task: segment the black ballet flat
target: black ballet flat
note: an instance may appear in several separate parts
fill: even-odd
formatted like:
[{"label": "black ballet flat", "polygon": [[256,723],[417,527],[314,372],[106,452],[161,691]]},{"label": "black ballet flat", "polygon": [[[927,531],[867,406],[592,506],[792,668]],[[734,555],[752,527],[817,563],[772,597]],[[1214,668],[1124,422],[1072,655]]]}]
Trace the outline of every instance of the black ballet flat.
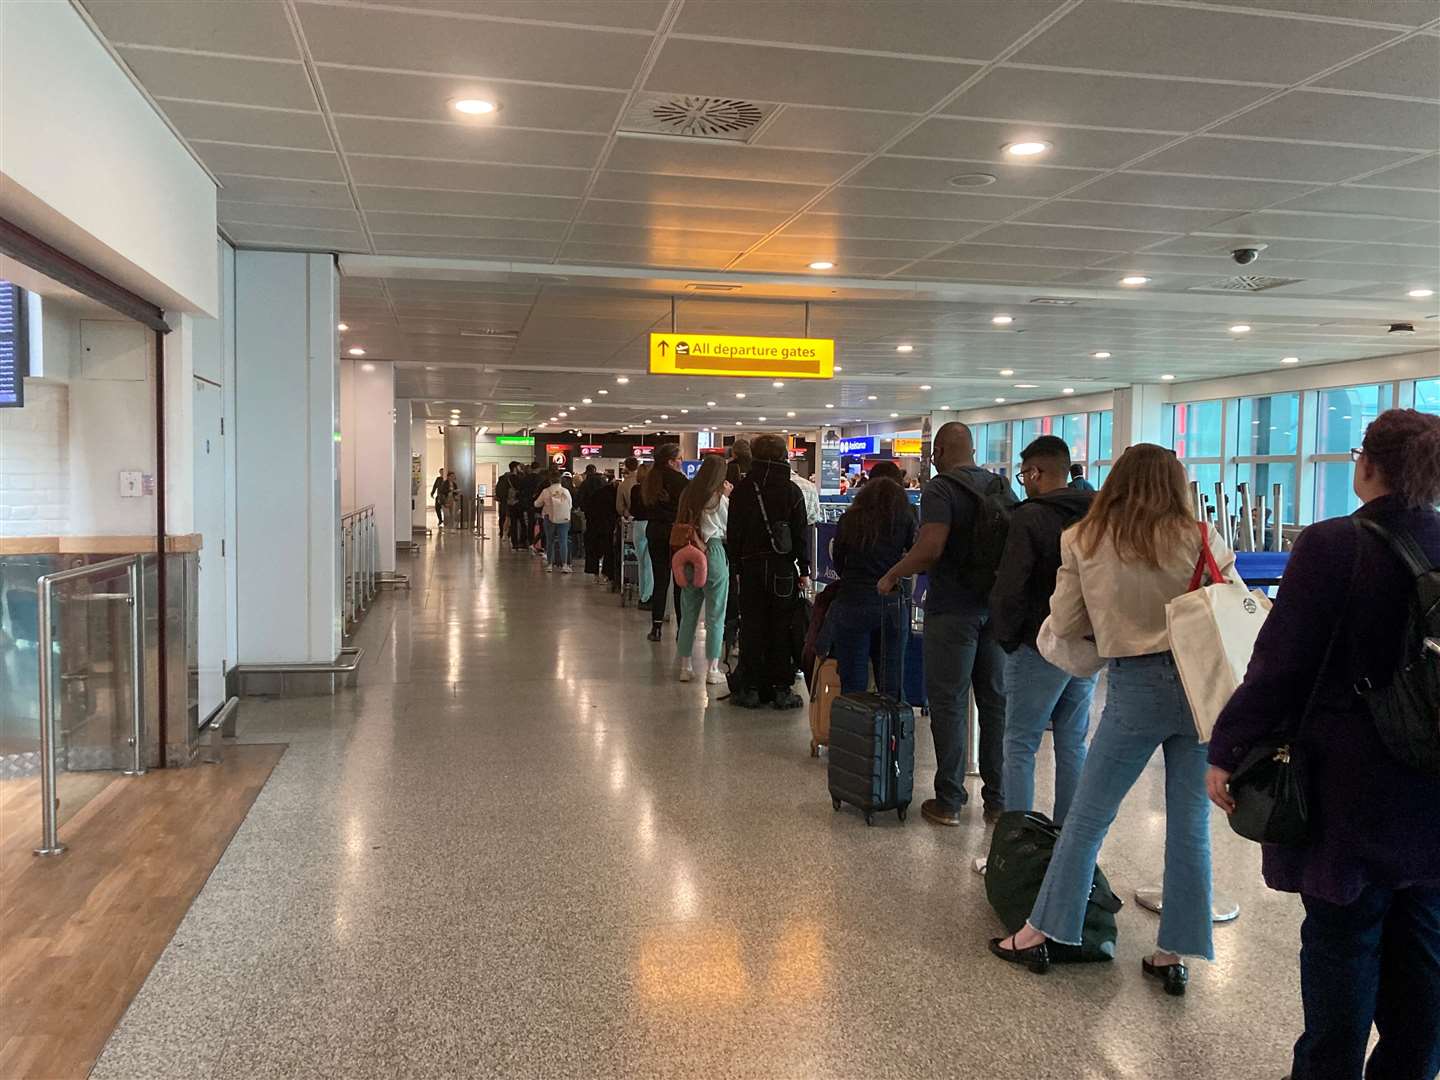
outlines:
[{"label": "black ballet flat", "polygon": [[1051,963],[1048,951],[1048,941],[1042,941],[1036,945],[1025,949],[1003,948],[1003,943],[1006,939],[996,938],[990,940],[989,949],[994,955],[1007,962],[1025,966],[1033,973],[1039,975],[1047,973]]},{"label": "black ballet flat", "polygon": [[1152,963],[1149,958],[1143,958],[1142,969],[1145,975],[1162,981],[1165,993],[1172,996],[1184,996],[1188,985],[1188,971],[1184,963],[1179,962],[1167,965],[1157,965]]}]

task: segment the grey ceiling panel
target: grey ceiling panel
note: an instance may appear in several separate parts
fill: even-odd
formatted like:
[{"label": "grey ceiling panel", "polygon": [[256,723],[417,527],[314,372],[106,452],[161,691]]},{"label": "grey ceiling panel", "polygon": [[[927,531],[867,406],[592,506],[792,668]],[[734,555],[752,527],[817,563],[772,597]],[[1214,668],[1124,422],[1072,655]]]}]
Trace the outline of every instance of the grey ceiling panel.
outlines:
[{"label": "grey ceiling panel", "polygon": [[343,182],[344,178],[338,156],[330,151],[318,151],[252,147],[192,140],[192,145],[206,165],[214,172],[298,179]]},{"label": "grey ceiling panel", "polygon": [[1139,167],[1148,172],[1162,172],[1258,179],[1336,183],[1412,157],[1406,152],[1276,141],[1261,141],[1202,136],[1189,140],[1149,158]]},{"label": "grey ceiling panel", "polygon": [[1307,192],[1312,186],[1274,182],[1222,179],[1129,172],[1107,176],[1084,188],[1074,196],[1083,200],[1170,206],[1245,210],[1261,208]]},{"label": "grey ceiling panel", "polygon": [[788,215],[785,211],[654,204],[593,198],[587,201],[579,220],[600,223],[670,229],[690,229],[721,232],[764,233],[781,224]]},{"label": "grey ceiling panel", "polygon": [[334,146],[319,112],[292,112],[172,100],[162,102],[166,113],[186,138],[303,149],[331,150]]},{"label": "grey ceiling panel", "polygon": [[893,239],[931,241],[941,243],[959,240],[989,223],[981,221],[952,221],[812,213],[802,214],[795,222],[786,228],[785,235],[819,237]]},{"label": "grey ceiling panel", "polygon": [[505,217],[461,217],[393,212],[367,211],[367,220],[372,230],[377,233],[497,239],[507,238],[560,239],[568,226],[565,221],[530,220]]},{"label": "grey ceiling panel", "polygon": [[221,184],[220,199],[256,203],[275,203],[296,206],[314,206],[352,209],[354,204],[346,184],[248,177],[220,174],[218,178]]},{"label": "grey ceiling panel", "polygon": [[298,62],[283,62],[228,58],[155,49],[120,48],[119,53],[151,94],[158,98],[186,98],[247,105],[309,110],[316,109],[315,95],[303,66]]},{"label": "grey ceiling panel", "polygon": [[396,254],[464,255],[484,258],[499,257],[534,259],[545,259],[554,255],[558,245],[551,241],[519,239],[490,239],[463,237],[414,236],[398,234],[375,234],[376,252]]},{"label": "grey ceiling panel", "polygon": [[979,171],[998,176],[998,181],[986,189],[997,195],[1032,197],[1052,197],[1101,175],[1093,170],[1010,165],[885,156],[874,160],[847,181],[847,186],[911,189],[945,192],[956,190],[949,180],[955,176]]},{"label": "grey ceiling panel", "polygon": [[[1346,67],[1318,81],[1317,86],[1369,93],[1423,98],[1440,102],[1440,38],[1422,35],[1394,45],[1364,60]],[[1433,15],[1436,6],[1419,3],[1417,7],[1430,6]]]},{"label": "grey ceiling panel", "polygon": [[529,20],[620,29],[653,30],[657,27],[666,7],[666,0],[532,0],[398,0],[398,5],[431,13],[449,12],[514,20]]},{"label": "grey ceiling panel", "polygon": [[1388,169],[1358,181],[1360,185],[1417,189],[1432,191],[1440,191],[1440,154],[1432,156]]},{"label": "grey ceiling panel", "polygon": [[84,6],[112,43],[128,43],[295,60],[300,56],[280,0],[256,0],[243,4],[156,3],[152,0],[84,0]]},{"label": "grey ceiling panel", "polygon": [[680,176],[658,176],[649,174],[606,171],[598,179],[593,193],[597,198],[718,207],[734,207],[742,209],[794,211],[824,189],[815,186]]},{"label": "grey ceiling panel", "polygon": [[876,151],[914,119],[912,114],[786,106],[753,141],[754,145],[807,149],[868,153]]},{"label": "grey ceiling panel", "polygon": [[1034,205],[1036,200],[997,196],[874,188],[842,187],[827,194],[812,208],[814,212],[974,221],[1001,220]]},{"label": "grey ceiling panel", "polygon": [[1066,199],[1045,203],[1021,216],[1024,222],[1165,232],[1178,232],[1206,228],[1234,216],[1232,211],[1209,209],[1182,209],[1165,206],[1147,206]]},{"label": "grey ceiling panel", "polygon": [[358,231],[360,227],[358,215],[352,210],[342,210],[323,207],[291,206],[221,200],[217,206],[220,221],[256,224],[288,225],[308,228],[331,229]]},{"label": "grey ceiling panel", "polygon": [[336,123],[346,153],[576,168],[593,168],[604,145],[604,138],[598,135],[516,130],[502,128],[474,129],[462,124],[430,123],[385,119],[363,119],[340,117]]},{"label": "grey ceiling panel", "polygon": [[711,177],[741,180],[772,180],[828,186],[864,159],[857,155],[771,149],[716,142],[710,145],[673,139],[621,137],[616,143],[607,161],[607,169],[628,172]]},{"label": "grey ceiling panel", "polygon": [[1172,136],[1146,133],[1064,129],[1048,125],[938,118],[932,118],[890,150],[890,154],[984,162],[1015,167],[1002,148],[1008,143],[1023,141],[1049,141],[1053,149],[1044,158],[1046,165],[1106,169],[1116,168],[1165,144]]},{"label": "grey ceiling panel", "polygon": [[514,217],[518,218],[567,221],[573,217],[581,200],[571,197],[553,197],[530,194],[450,191],[402,187],[362,186],[358,189],[361,205],[366,211],[383,210],[433,214],[484,217]]},{"label": "grey ceiling panel", "polygon": [[[1322,16],[1326,18],[1409,27],[1419,26],[1435,17],[1434,5],[1427,0],[1300,0],[1225,0],[1228,6],[1308,16]],[[1207,0],[1181,0],[1186,3],[1203,2]]]},{"label": "grey ceiling panel", "polygon": [[1440,199],[1432,192],[1350,186],[1338,186],[1321,190],[1286,202],[1283,207],[1288,210],[1310,210],[1326,212],[1353,213],[1433,221],[1440,220]]},{"label": "grey ceiling panel", "polygon": [[334,230],[315,230],[289,226],[275,225],[229,224],[225,229],[238,245],[295,248],[314,251],[349,252],[369,252],[369,246],[363,233]]},{"label": "grey ceiling panel", "polygon": [[577,196],[583,191],[588,175],[583,170],[472,163],[441,162],[349,154],[348,158],[356,184],[379,186],[408,186],[437,189],[508,194],[540,194],[566,196]]},{"label": "grey ceiling panel", "polygon": [[1343,143],[1369,146],[1408,148],[1423,152],[1436,150],[1440,127],[1440,104],[1369,97],[1347,94],[1297,90],[1218,127],[1216,133]]}]

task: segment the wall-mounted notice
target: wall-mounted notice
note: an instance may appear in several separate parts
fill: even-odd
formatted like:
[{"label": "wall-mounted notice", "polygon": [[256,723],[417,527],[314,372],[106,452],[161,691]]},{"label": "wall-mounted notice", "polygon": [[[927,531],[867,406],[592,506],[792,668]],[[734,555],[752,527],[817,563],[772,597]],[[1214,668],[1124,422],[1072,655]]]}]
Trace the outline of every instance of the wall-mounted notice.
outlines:
[{"label": "wall-mounted notice", "polygon": [[26,370],[25,356],[28,346],[23,323],[24,302],[22,291],[10,281],[0,281],[0,408],[24,406],[23,381]]}]

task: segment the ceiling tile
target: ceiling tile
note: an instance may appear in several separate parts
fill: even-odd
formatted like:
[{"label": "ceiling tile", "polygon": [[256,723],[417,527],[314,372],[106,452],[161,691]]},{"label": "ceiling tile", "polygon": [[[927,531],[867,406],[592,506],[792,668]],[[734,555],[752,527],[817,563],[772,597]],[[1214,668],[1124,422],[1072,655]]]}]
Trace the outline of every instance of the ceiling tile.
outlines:
[{"label": "ceiling tile", "polygon": [[941,192],[843,187],[829,193],[810,209],[817,213],[830,213],[973,221],[1001,220],[1036,204],[1037,200],[1009,197]]},{"label": "ceiling tile", "polygon": [[1285,19],[1213,10],[1104,1],[1082,5],[1013,57],[1016,63],[1289,85],[1393,37],[1388,31],[1327,23]]},{"label": "ceiling tile", "polygon": [[1073,200],[1058,200],[1043,204],[1023,215],[1024,222],[1170,232],[1184,232],[1205,227],[1234,215],[1229,211],[1207,209],[1201,210]]},{"label": "ceiling tile", "polygon": [[911,219],[896,217],[876,217],[815,213],[805,213],[786,229],[786,235],[794,236],[920,240],[941,243],[959,240],[988,224],[982,221],[946,221],[930,219]]},{"label": "ceiling tile", "polygon": [[1116,168],[1170,141],[1172,136],[1129,132],[1064,129],[1046,125],[940,118],[934,118],[927,121],[888,152],[892,154],[1014,165],[1002,150],[1006,143],[1022,141],[1049,141],[1054,149],[1044,157],[1046,164],[1101,169]]},{"label": "ceiling tile", "polygon": [[1067,228],[1059,226],[1018,224],[1001,224],[978,238],[982,243],[1057,248],[1089,249],[1095,251],[1133,251],[1169,238],[1164,233],[1127,231],[1092,228]]},{"label": "ceiling tile", "polygon": [[[835,275],[855,277],[878,277],[900,270],[910,260],[904,259],[866,258],[849,258],[831,273]],[[758,252],[747,256],[737,264],[736,269],[742,271],[770,272],[792,274],[798,273],[811,274],[803,264],[792,257],[782,254],[770,254]]]},{"label": "ceiling tile", "polygon": [[904,278],[937,278],[952,280],[999,283],[1050,283],[1062,279],[1069,271],[1059,268],[1007,265],[988,263],[954,262],[939,260],[917,262],[905,271]]},{"label": "ceiling tile", "polygon": [[1257,100],[1271,92],[1268,88],[1211,83],[1028,69],[1003,66],[993,70],[943,111],[949,115],[1000,119],[1041,124],[1100,126],[1182,132],[1190,132]]},{"label": "ceiling tile", "polygon": [[119,53],[151,95],[160,98],[184,98],[280,108],[311,110],[316,108],[315,96],[303,66],[297,62],[281,62],[194,55],[180,52],[150,49],[120,48]]},{"label": "ceiling tile", "polygon": [[1340,257],[1349,262],[1429,270],[1433,272],[1440,268],[1440,252],[1428,245],[1418,245],[1408,246],[1394,243],[1353,244],[1338,249],[1326,258]]},{"label": "ceiling tile", "polygon": [[706,145],[680,139],[620,137],[616,142],[607,162],[607,169],[616,171],[803,183],[826,186],[864,159],[858,155],[772,149],[724,143]]},{"label": "ceiling tile", "polygon": [[580,203],[579,199],[535,195],[426,190],[414,188],[361,186],[357,191],[364,211],[399,211],[430,214],[487,217],[509,217],[568,221],[573,217]]},{"label": "ceiling tile", "polygon": [[874,152],[915,118],[910,114],[786,106],[753,141],[753,145],[866,153]]},{"label": "ceiling tile", "polygon": [[443,72],[495,78],[629,89],[651,42],[645,35],[426,15],[350,5],[338,6],[301,3],[298,11],[316,61],[425,72]]},{"label": "ceiling tile", "polygon": [[454,120],[458,115],[448,106],[453,99],[472,98],[495,101],[501,108],[490,123],[480,117],[474,126],[485,129],[510,127],[565,130],[608,134],[626,97],[623,92],[508,83],[421,74],[381,72],[322,65],[317,69],[329,104],[334,113],[422,120]]},{"label": "ceiling tile", "polygon": [[379,233],[421,236],[446,236],[496,239],[507,238],[560,239],[569,225],[566,221],[517,219],[505,217],[458,217],[408,213],[367,211],[367,221],[372,231]]},{"label": "ceiling tile", "polygon": [[[1268,241],[1260,264],[1252,264],[1255,273],[1265,274],[1268,266],[1276,259],[1305,259],[1318,257],[1337,250],[1345,251],[1360,245],[1347,245],[1325,239],[1274,239]],[[1200,255],[1228,257],[1235,249],[1244,245],[1245,241],[1233,236],[1196,235],[1177,238],[1145,249],[1158,254]]]},{"label": "ceiling tile", "polygon": [[761,235],[726,231],[686,230],[682,229],[649,229],[618,225],[578,222],[570,238],[575,243],[608,244],[630,247],[652,247],[674,250],[694,248],[710,251],[741,251],[759,239]]},{"label": "ceiling tile", "polygon": [[1411,156],[1406,152],[1319,145],[1268,140],[1264,141],[1202,136],[1185,141],[1146,160],[1142,166],[1145,171],[1259,179],[1305,181],[1317,183],[1335,183],[1378,168],[1388,161],[1399,162]]},{"label": "ceiling tile", "polygon": [[1367,214],[1432,221],[1440,220],[1440,201],[1432,192],[1350,186],[1336,186],[1305,195],[1285,203],[1284,209]]},{"label": "ceiling tile", "polygon": [[818,187],[748,181],[605,171],[598,179],[593,194],[599,198],[718,207],[730,206],[745,209],[794,211],[823,190]]},{"label": "ceiling tile", "polygon": [[530,20],[622,29],[655,30],[666,8],[666,0],[545,0],[542,4],[534,0],[398,0],[391,5],[416,9],[431,13],[446,12],[519,20]]},{"label": "ceiling tile", "polygon": [[355,252],[366,252],[370,250],[364,234],[358,231],[318,230],[276,225],[231,224],[225,227],[233,241],[240,245],[298,247],[316,251]]},{"label": "ceiling tile", "polygon": [[589,169],[593,167],[606,140],[601,136],[590,134],[572,134],[547,131],[524,131],[495,127],[480,129],[461,124],[416,122],[403,120],[338,118],[336,122],[346,154],[363,153],[381,155]]},{"label": "ceiling tile", "polygon": [[1426,158],[1386,170],[1375,175],[1367,177],[1359,181],[1360,185],[1418,189],[1432,191],[1440,190],[1440,155],[1433,155]]},{"label": "ceiling tile", "polygon": [[480,257],[543,259],[552,257],[559,245],[550,241],[508,238],[504,239],[492,239],[461,237],[418,236],[398,234],[375,234],[376,252],[384,254],[461,255]]},{"label": "ceiling tile", "polygon": [[360,231],[359,216],[352,210],[341,210],[322,207],[288,206],[222,200],[218,205],[218,218],[223,223],[238,223],[284,225],[328,229]]},{"label": "ceiling tile", "polygon": [[[1252,8],[1305,15],[1317,15],[1332,19],[1345,19],[1362,22],[1383,23],[1401,26],[1418,26],[1434,18],[1434,8],[1425,0],[1364,0],[1364,4],[1358,4],[1353,0],[1225,0],[1228,6]],[[1183,3],[1202,3],[1210,0],[1179,0]]]},{"label": "ceiling tile", "polygon": [[84,5],[109,41],[298,60],[300,55],[280,0],[256,0],[243,4],[199,3],[157,3],[152,0],[84,0]]},{"label": "ceiling tile", "polygon": [[763,244],[757,251],[769,255],[799,255],[808,260],[823,259],[840,262],[855,258],[896,258],[906,260],[921,258],[930,254],[942,245],[942,240],[907,240],[872,238],[829,238],[783,233]]},{"label": "ceiling tile", "polygon": [[221,185],[220,198],[226,201],[237,201],[253,203],[272,203],[296,206],[314,206],[353,209],[353,201],[346,185],[339,183],[249,177],[218,174]]},{"label": "ceiling tile", "polygon": [[997,193],[1009,196],[1052,197],[1099,175],[1097,171],[1038,166],[998,165],[987,163],[884,156],[871,162],[846,182],[847,186],[913,189],[946,192],[955,190],[947,181],[955,175],[980,171],[997,176],[999,181],[990,187]]},{"label": "ceiling tile", "polygon": [[248,175],[343,182],[344,178],[337,155],[330,151],[319,151],[252,147],[192,140],[192,146],[212,172]]},{"label": "ceiling tile", "polygon": [[1297,90],[1217,128],[1216,133],[1407,148],[1423,151],[1436,149],[1436,133],[1440,128],[1440,104],[1315,91]]},{"label": "ceiling tile", "polygon": [[1393,238],[1418,229],[1417,223],[1397,220],[1326,215],[1317,213],[1292,213],[1273,211],[1232,217],[1208,226],[1204,231],[1215,235],[1266,238],[1304,238],[1341,241],[1364,241]]},{"label": "ceiling tile", "polygon": [[334,148],[319,112],[274,111],[234,106],[167,100],[160,103],[166,114],[186,138],[242,143],[267,146],[330,150]]},{"label": "ceiling tile", "polygon": [[1084,188],[1077,196],[1089,201],[1118,202],[1151,205],[1245,209],[1260,208],[1306,192],[1306,185],[1261,181],[1218,179],[1129,172],[1109,175]]},{"label": "ceiling tile", "polygon": [[758,2],[754,0],[688,0],[675,27],[677,33],[784,43],[989,60],[1058,7],[1058,0],[1009,0],[1002,4],[959,4],[944,0],[886,0],[883,18],[874,18],[874,8],[848,0],[785,0],[781,2]]},{"label": "ceiling tile", "polygon": [[763,233],[781,224],[787,216],[787,212],[776,210],[750,210],[655,204],[591,198],[587,200],[579,220],[600,223],[646,227]]},{"label": "ceiling tile", "polygon": [[949,262],[990,263],[1011,266],[1044,266],[1079,268],[1113,257],[1114,250],[1071,248],[1055,246],[1008,246],[997,243],[986,243],[997,233],[991,232],[981,237],[979,241],[960,244],[947,248],[940,257]]},{"label": "ceiling tile", "polygon": [[572,242],[565,246],[560,258],[561,262],[584,262],[617,263],[629,265],[685,267],[700,269],[721,269],[740,253],[740,247],[715,250],[692,248],[667,248]]},{"label": "ceiling tile", "polygon": [[1440,39],[1421,35],[1398,43],[1370,57],[1319,80],[1315,85],[1330,88],[1440,100]]},{"label": "ceiling tile", "polygon": [[579,195],[583,190],[589,174],[582,170],[494,164],[438,162],[400,158],[383,158],[351,153],[347,157],[355,182],[366,185],[406,186],[447,190],[520,194]]},{"label": "ceiling tile", "polygon": [[977,70],[973,65],[850,54],[842,58],[796,49],[671,38],[667,41],[645,85],[652,90],[703,95],[717,95],[771,102],[917,112],[926,111]]}]

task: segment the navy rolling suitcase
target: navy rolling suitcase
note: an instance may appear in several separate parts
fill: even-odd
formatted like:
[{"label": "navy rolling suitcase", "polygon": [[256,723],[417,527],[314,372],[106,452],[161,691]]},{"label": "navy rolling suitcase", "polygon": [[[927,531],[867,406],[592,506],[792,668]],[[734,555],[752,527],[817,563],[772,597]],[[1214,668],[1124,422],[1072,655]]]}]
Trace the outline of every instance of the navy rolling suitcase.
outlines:
[{"label": "navy rolling suitcase", "polygon": [[839,810],[843,803],[853,804],[863,812],[867,826],[873,824],[875,812],[895,810],[904,822],[913,792],[915,724],[913,709],[877,693],[866,692],[838,696],[831,705],[828,768],[828,783],[834,809]]}]

